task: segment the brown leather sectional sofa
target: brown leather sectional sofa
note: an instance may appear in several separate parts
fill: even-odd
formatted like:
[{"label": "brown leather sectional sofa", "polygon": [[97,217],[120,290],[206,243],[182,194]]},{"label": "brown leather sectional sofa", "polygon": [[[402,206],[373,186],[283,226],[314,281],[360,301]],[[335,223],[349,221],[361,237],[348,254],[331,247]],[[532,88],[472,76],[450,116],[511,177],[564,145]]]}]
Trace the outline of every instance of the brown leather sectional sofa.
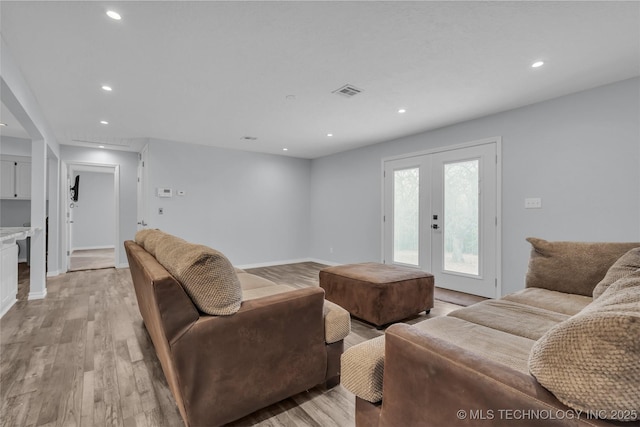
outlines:
[{"label": "brown leather sectional sofa", "polygon": [[429,319],[413,325],[397,324],[388,327],[385,335],[349,348],[342,356],[342,385],[356,395],[356,425],[361,427],[390,426],[589,426],[620,425],[628,427],[640,425],[640,248],[638,243],[595,243],[549,242],[539,239],[528,239],[533,245],[525,289],[497,300],[490,300],[451,312],[448,316]]},{"label": "brown leather sectional sofa", "polygon": [[[242,286],[242,301],[238,300],[237,312],[227,315],[211,315],[203,313],[194,303],[194,296],[154,257],[164,251],[164,259],[185,253],[186,242],[158,231],[153,240],[135,237],[153,253],[134,241],[126,241],[125,246],[140,311],[167,380],[185,424],[194,427],[222,425],[288,397],[324,383],[331,387],[339,382],[340,356],[343,351],[343,338],[350,332],[349,313],[325,300],[322,288],[297,289],[280,285],[236,269],[229,273]],[[168,242],[174,245],[168,249],[161,246]]]}]

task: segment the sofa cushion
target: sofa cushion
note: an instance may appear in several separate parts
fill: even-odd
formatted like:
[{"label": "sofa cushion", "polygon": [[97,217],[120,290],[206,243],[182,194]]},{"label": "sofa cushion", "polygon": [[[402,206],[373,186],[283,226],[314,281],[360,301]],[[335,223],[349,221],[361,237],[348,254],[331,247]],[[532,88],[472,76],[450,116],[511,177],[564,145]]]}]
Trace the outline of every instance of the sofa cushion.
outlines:
[{"label": "sofa cushion", "polygon": [[501,300],[489,300],[474,304],[470,306],[453,311],[447,315],[494,329],[534,340],[538,339],[552,327],[570,317],[568,315],[512,301]]},{"label": "sofa cushion", "polygon": [[638,397],[640,393],[640,311],[640,269],[613,283],[600,297],[578,314],[552,328],[533,346],[529,360],[530,373],[563,403],[577,410],[590,411],[614,417],[618,414],[634,415],[626,420],[638,419]]},{"label": "sofa cushion", "polygon": [[[221,253],[207,246],[192,244],[174,236],[164,235],[158,242],[155,250],[157,259],[181,284],[199,310],[205,313],[213,315],[229,315],[237,312],[241,306],[242,294],[240,283],[233,267],[227,258]],[[151,235],[147,240],[147,246],[150,241]]]},{"label": "sofa cushion", "polygon": [[418,329],[438,338],[442,339],[480,355],[524,373],[528,373],[527,363],[530,350],[535,341],[521,336],[511,334],[457,318],[446,316],[429,319],[412,325]]},{"label": "sofa cushion", "polygon": [[277,285],[273,284],[272,286],[259,287],[247,290],[243,289],[242,294],[242,301],[247,301],[260,298],[296,290],[294,287],[286,285]]},{"label": "sofa cushion", "polygon": [[505,296],[501,300],[512,301],[531,306],[572,316],[579,312],[594,300],[589,296],[571,294],[539,288],[527,288]]},{"label": "sofa cushion", "polygon": [[[350,315],[345,309],[325,299],[323,308],[323,312],[325,339],[325,343],[330,344],[344,339],[351,331]],[[272,286],[263,286],[246,289],[243,286],[242,297],[242,301],[246,301],[286,292],[289,292],[298,289],[291,286],[285,285],[280,285],[270,282]],[[238,276],[249,275],[249,273],[243,273]],[[259,278],[257,275],[253,278]]]},{"label": "sofa cushion", "polygon": [[638,243],[598,243],[576,242],[551,242],[536,238],[526,238],[533,246],[531,253],[526,280],[526,287],[544,288],[567,293],[592,296],[594,287],[604,278],[607,271],[615,261],[632,248],[640,246]]},{"label": "sofa cushion", "polygon": [[249,273],[243,271],[238,273],[236,269],[239,282],[243,291],[246,291],[259,288],[275,286],[276,284],[269,280],[253,274]]},{"label": "sofa cushion", "polygon": [[598,283],[594,289],[593,294],[594,299],[598,298],[611,284],[620,279],[629,275],[637,270],[640,266],[640,247],[630,250],[616,261],[609,269],[603,279]]},{"label": "sofa cushion", "polygon": [[382,400],[382,394],[385,344],[384,335],[365,341],[350,348],[343,353],[341,357],[341,385],[362,399],[374,403],[378,402]]}]

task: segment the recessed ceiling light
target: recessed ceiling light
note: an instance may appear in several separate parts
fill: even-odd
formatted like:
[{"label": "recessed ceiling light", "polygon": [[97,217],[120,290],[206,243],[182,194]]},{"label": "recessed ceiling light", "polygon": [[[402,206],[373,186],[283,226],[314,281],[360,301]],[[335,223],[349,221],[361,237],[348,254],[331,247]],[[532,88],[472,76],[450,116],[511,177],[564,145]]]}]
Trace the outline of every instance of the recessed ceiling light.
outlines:
[{"label": "recessed ceiling light", "polygon": [[532,68],[536,68],[540,67],[545,64],[544,63],[543,61],[536,61],[538,62],[534,62],[531,66]]},{"label": "recessed ceiling light", "polygon": [[114,11],[110,10],[106,12],[107,16],[115,20],[121,20],[121,15]]},{"label": "recessed ceiling light", "polygon": [[103,145],[99,145],[99,148],[103,149],[106,147]]},{"label": "recessed ceiling light", "polygon": [[399,109],[398,112],[399,113],[401,114],[406,112],[406,109]]},{"label": "recessed ceiling light", "polygon": [[107,121],[103,120],[99,122],[104,125],[108,125],[110,123]]},{"label": "recessed ceiling light", "polygon": [[288,148],[284,148],[281,150],[285,151],[288,151]]},{"label": "recessed ceiling light", "polygon": [[9,126],[5,123],[0,123],[0,126],[4,127]]},{"label": "recessed ceiling light", "polygon": [[332,133],[328,133],[327,136],[327,137],[331,137],[334,135]]},{"label": "recessed ceiling light", "polygon": [[105,91],[109,91],[108,92],[112,91],[112,88],[111,87],[107,85],[103,85],[101,88]]}]

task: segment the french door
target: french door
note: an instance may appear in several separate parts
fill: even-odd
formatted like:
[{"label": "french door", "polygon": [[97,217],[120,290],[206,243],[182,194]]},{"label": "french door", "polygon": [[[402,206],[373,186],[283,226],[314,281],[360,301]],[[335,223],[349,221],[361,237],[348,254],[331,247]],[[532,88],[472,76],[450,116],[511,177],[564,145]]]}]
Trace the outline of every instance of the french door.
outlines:
[{"label": "french door", "polygon": [[497,181],[497,142],[493,142],[387,161],[384,162],[384,263],[415,267],[432,273],[435,278],[435,284],[439,287],[487,297],[495,297],[497,284],[498,188]]}]

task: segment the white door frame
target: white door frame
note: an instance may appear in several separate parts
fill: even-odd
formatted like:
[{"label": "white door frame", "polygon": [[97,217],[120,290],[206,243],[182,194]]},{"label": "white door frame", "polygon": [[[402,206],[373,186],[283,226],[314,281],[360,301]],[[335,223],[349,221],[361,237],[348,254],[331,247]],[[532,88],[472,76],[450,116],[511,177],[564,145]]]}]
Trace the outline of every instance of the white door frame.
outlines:
[{"label": "white door frame", "polygon": [[71,177],[75,172],[84,171],[106,173],[113,174],[114,190],[115,227],[114,250],[114,266],[117,268],[119,264],[120,254],[120,238],[119,211],[120,165],[116,164],[107,164],[83,162],[67,162],[65,170],[63,170],[61,181],[63,184],[61,200],[63,199],[65,204],[65,213],[62,222],[66,244],[65,250],[66,254],[65,258],[63,271],[69,271],[69,258],[71,250],[71,228],[68,223],[66,214],[69,210],[70,203],[69,196],[69,187],[67,177]]},{"label": "white door frame", "polygon": [[502,178],[502,138],[498,136],[463,143],[434,148],[426,150],[382,158],[380,167],[381,171],[380,175],[381,179],[381,203],[380,207],[381,217],[380,235],[381,235],[380,259],[382,262],[385,258],[385,248],[387,236],[385,234],[385,220],[384,216],[385,208],[385,163],[390,161],[407,159],[414,157],[427,155],[472,147],[480,145],[491,144],[496,144],[496,253],[495,259],[496,265],[496,292],[495,296],[498,297],[502,295]]},{"label": "white door frame", "polygon": [[148,226],[148,186],[148,144],[143,147],[143,148],[138,154],[138,159],[137,176],[138,180],[137,185],[137,229],[138,231]]}]

